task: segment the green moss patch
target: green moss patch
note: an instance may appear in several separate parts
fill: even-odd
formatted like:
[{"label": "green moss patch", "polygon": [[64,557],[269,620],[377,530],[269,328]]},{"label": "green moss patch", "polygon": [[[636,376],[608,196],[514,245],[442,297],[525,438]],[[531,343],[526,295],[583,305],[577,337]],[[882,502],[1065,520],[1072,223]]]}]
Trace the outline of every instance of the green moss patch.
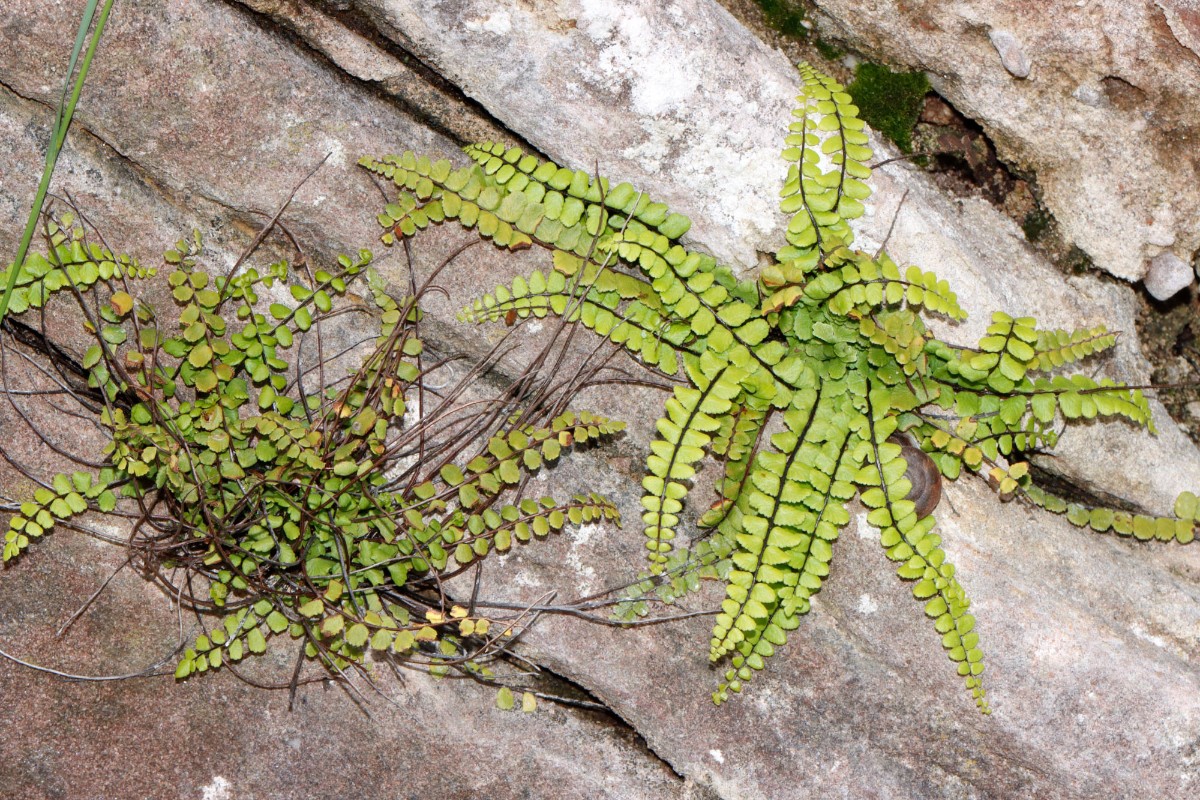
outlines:
[{"label": "green moss patch", "polygon": [[885,66],[871,63],[860,63],[855,72],[855,79],[847,88],[860,110],[860,116],[874,128],[893,142],[905,153],[912,153],[912,130],[920,115],[924,96],[930,91],[930,83],[923,72],[902,73],[893,72]]},{"label": "green moss patch", "polygon": [[802,24],[805,17],[805,9],[801,4],[792,0],[755,0],[757,4],[763,11],[766,23],[772,28],[786,35],[796,38],[806,38],[810,31]]}]

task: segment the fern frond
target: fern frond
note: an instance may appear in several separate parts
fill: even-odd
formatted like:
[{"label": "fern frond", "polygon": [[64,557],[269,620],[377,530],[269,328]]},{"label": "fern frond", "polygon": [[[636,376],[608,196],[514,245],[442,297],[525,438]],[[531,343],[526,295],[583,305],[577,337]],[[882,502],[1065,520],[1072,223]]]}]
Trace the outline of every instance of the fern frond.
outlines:
[{"label": "fern frond", "polygon": [[510,550],[513,540],[526,543],[533,537],[543,537],[553,532],[561,531],[566,524],[582,525],[605,519],[619,524],[620,516],[618,510],[611,500],[594,493],[589,495],[576,495],[571,502],[560,503],[547,496],[535,501],[527,497],[518,505],[502,505],[498,511],[491,508],[467,516],[460,526],[448,527],[447,543],[456,545],[452,555],[461,567],[487,555],[491,546],[501,552]]},{"label": "fern frond", "polygon": [[[925,602],[925,613],[933,619],[945,650],[983,713],[990,713],[981,681],[984,667],[972,616],[968,613],[970,601],[955,577],[955,570],[940,547],[941,538],[932,532],[935,522],[932,516],[918,518],[914,503],[906,498],[912,486],[906,477],[907,465],[899,445],[887,440],[894,430],[895,420],[887,412],[887,406],[873,401],[868,394],[869,437],[857,445],[857,454],[864,462],[857,474],[857,483],[863,488],[862,501],[869,510],[866,521],[880,529],[880,541],[889,559],[902,564],[896,572],[902,579],[914,581],[913,596]],[[881,412],[885,415],[877,418],[872,415]]]},{"label": "fern frond", "polygon": [[[902,368],[906,375],[924,377],[929,370],[925,354],[925,346],[928,340],[925,326],[921,319],[907,309],[892,311],[881,311],[873,315],[861,317],[858,322],[859,331],[864,338],[883,350],[888,355],[878,359],[884,363],[890,359]],[[932,401],[937,392],[932,392],[927,400]],[[924,389],[927,385],[923,380],[920,384]]]},{"label": "fern frond", "polygon": [[[610,189],[608,179],[594,177],[582,170],[571,170],[523,153],[519,148],[486,142],[465,147],[466,153],[481,166],[486,174],[495,174],[499,184],[506,184],[515,179],[514,191],[524,191],[533,198],[542,190],[527,191],[530,184],[541,185],[547,206],[552,207],[559,202],[553,195],[558,194],[564,204],[570,204],[571,198],[590,204],[578,210],[578,217],[590,219],[599,216],[590,206],[600,205],[631,220],[636,220],[672,241],[677,240],[687,232],[691,223],[686,216],[671,212],[665,204],[654,201],[628,183],[620,183]],[[577,215],[573,205],[564,225]],[[529,185],[521,181],[521,174],[527,177]]]},{"label": "fern frond", "polygon": [[59,474],[54,477],[49,488],[41,487],[34,492],[33,500],[19,504],[19,512],[10,518],[4,541],[2,560],[8,562],[18,557],[31,541],[47,534],[60,522],[64,522],[92,508],[107,512],[116,508],[116,498],[104,476],[96,477],[88,473],[77,472],[70,475]]},{"label": "fern frond", "polygon": [[491,436],[482,451],[460,468],[455,464],[446,464],[440,470],[436,480],[429,482],[429,488],[417,487],[417,494],[423,502],[412,507],[421,508],[433,498],[443,499],[454,498],[463,509],[471,509],[488,505],[506,488],[519,483],[523,475],[558,459],[565,449],[577,443],[614,435],[625,428],[623,422],[585,411],[567,411],[557,416],[544,426],[524,425],[504,429]]},{"label": "fern frond", "polygon": [[[826,255],[822,266],[810,273],[802,285],[778,281],[784,273],[768,271],[764,273],[763,282],[767,288],[776,289],[764,302],[764,310],[768,313],[793,304],[803,296],[817,303],[824,303],[834,314],[862,316],[886,307],[898,307],[903,303],[910,308],[943,314],[955,320],[965,319],[967,315],[957,303],[957,298],[945,280],[939,280],[934,274],[910,265],[902,275],[898,266],[884,253],[876,259],[845,247],[839,247]],[[801,288],[800,294],[791,290]]]},{"label": "fern frond", "polygon": [[642,482],[646,492],[641,502],[646,511],[643,517],[652,573],[660,572],[673,545],[678,516],[688,491],[687,483],[696,472],[692,465],[701,460],[714,432],[721,428],[717,418],[728,413],[741,389],[739,379],[742,372],[727,364],[699,358],[690,358],[685,362],[694,387],[676,387],[674,394],[666,403],[666,414],[656,424],[660,438],[651,443],[651,454],[647,459],[647,475]]},{"label": "fern frond", "polygon": [[[1030,412],[1039,422],[1048,423],[1058,414],[1068,420],[1087,418],[1121,416],[1152,431],[1154,427],[1148,403],[1140,390],[1127,388],[1109,379],[1094,380],[1083,375],[1041,377],[1031,380],[1027,374],[1043,363],[1041,354],[1033,347],[1040,339],[1031,318],[1014,318],[996,311],[986,334],[982,337],[976,350],[955,348],[933,339],[926,344],[926,352],[931,356],[930,375],[953,388],[955,397],[960,404],[975,394],[978,403],[986,393],[1004,398],[1007,421],[1015,425],[1024,414],[1026,401]],[[1096,341],[1103,345],[1104,338],[1102,334]]]},{"label": "fern frond", "polygon": [[840,84],[803,63],[799,68],[803,84],[785,142],[782,158],[790,164],[781,195],[781,211],[792,215],[785,234],[790,246],[778,251],[777,260],[804,271],[816,267],[821,256],[854,241],[847,221],[863,214],[862,201],[871,194],[864,181],[871,175],[866,163],[872,157],[864,127],[851,98]]},{"label": "fern frond", "polygon": [[1121,416],[1143,427],[1152,423],[1147,402],[1141,393],[1104,380],[1098,382],[1085,376],[1073,375],[1022,381],[1010,394],[1003,395],[942,386],[938,404],[955,412],[958,418],[919,427],[918,433],[934,452],[932,456],[944,475],[955,479],[964,465],[973,470],[979,469],[985,461],[1054,447],[1059,435],[1053,424],[1060,418],[1067,420]]},{"label": "fern frond", "polygon": [[1029,415],[1011,424],[997,410],[983,412],[978,416],[960,417],[950,429],[947,423],[931,424],[927,422],[914,430],[941,471],[948,478],[957,479],[964,461],[970,469],[977,469],[983,465],[984,458],[993,463],[999,458],[1025,454],[1053,448],[1058,441],[1058,432],[1051,424],[1042,422]]},{"label": "fern frond", "polygon": [[[718,280],[714,262],[710,257],[688,251],[679,246],[669,246],[666,238],[632,222],[624,230],[616,232],[601,243],[601,249],[615,253],[624,261],[638,266],[652,281],[651,285],[674,318],[686,320],[697,337],[704,337],[705,344],[722,352],[752,348],[762,343],[771,329],[769,324],[761,318],[755,306],[740,298]],[[770,367],[751,350],[752,358]]]},{"label": "fern frond", "polygon": [[412,196],[414,201],[399,203],[379,218],[382,225],[393,235],[409,235],[406,222],[417,209],[425,216],[411,221],[413,233],[432,217],[458,219],[466,228],[478,227],[480,234],[507,248],[529,245],[531,239],[563,251],[587,257],[599,236],[617,229],[610,224],[610,214],[621,214],[620,223],[633,219],[674,241],[687,232],[690,222],[685,216],[671,213],[664,204],[654,202],[625,182],[609,189],[608,179],[592,177],[583,170],[574,171],[524,153],[518,148],[491,143],[467,146],[466,152],[478,164],[454,170],[447,160],[432,162],[411,152],[376,159],[365,157],[358,162],[367,169],[387,177]]},{"label": "fern frond", "polygon": [[623,347],[644,364],[667,375],[674,375],[678,368],[678,355],[689,352],[697,355],[701,351],[688,326],[673,320],[665,311],[660,300],[647,283],[634,277],[588,263],[581,274],[576,273],[570,281],[559,270],[545,275],[536,270],[527,278],[517,277],[509,287],[499,287],[494,293],[482,296],[459,314],[461,319],[476,322],[522,319],[532,316],[540,319],[551,313],[563,317],[569,322],[579,322]]},{"label": "fern frond", "polygon": [[863,202],[872,192],[865,182],[871,175],[866,163],[872,156],[864,126],[850,97],[841,85],[803,63],[799,67],[803,84],[782,155],[789,167],[781,195],[781,210],[790,217],[785,233],[788,244],[776,253],[776,264],[764,270],[764,283],[776,290],[764,306],[766,311],[777,310],[795,302],[807,274],[819,268],[827,255],[854,242],[848,221],[864,214]]},{"label": "fern frond", "polygon": [[726,699],[728,691],[739,692],[742,687],[786,639],[785,631],[796,628],[799,616],[809,611],[809,598],[819,590],[826,575],[838,529],[850,520],[843,503],[855,494],[844,464],[848,438],[846,414],[852,412],[845,385],[828,384],[794,394],[792,407],[783,416],[787,430],[771,438],[772,449],[757,453],[737,502],[736,512],[726,517],[735,546],[725,602],[715,621],[709,659],[716,661],[733,652],[731,668],[714,694],[716,703]]},{"label": "fern frond", "polygon": [[[144,278],[155,274],[156,270],[142,267],[136,260],[127,255],[117,255],[102,245],[86,241],[85,232],[75,221],[73,214],[65,214],[59,221],[45,220],[45,231],[51,246],[47,254],[32,253],[27,256],[10,298],[8,311],[17,315],[31,308],[42,308],[52,295],[72,286],[77,290],[85,291],[100,283],[122,278]],[[8,285],[9,270],[0,270],[0,285]]]},{"label": "fern frond", "polygon": [[1117,338],[1115,334],[1108,332],[1106,326],[1100,325],[1095,327],[1068,331],[1059,329],[1053,330],[1038,330],[1038,338],[1035,347],[1036,355],[1029,365],[1029,370],[1048,371],[1081,360],[1091,355],[1102,352],[1114,346]]},{"label": "fern frond", "polygon": [[1113,532],[1122,536],[1132,536],[1141,541],[1176,541],[1181,544],[1190,543],[1195,537],[1198,517],[1196,496],[1190,492],[1181,493],[1175,504],[1175,516],[1155,516],[1102,507],[1093,507],[1063,499],[1031,483],[1021,488],[1021,493],[1035,504],[1051,512],[1065,515],[1070,522],[1079,527],[1086,527],[1098,533]]},{"label": "fern frond", "polygon": [[[457,219],[464,227],[477,229],[481,236],[490,239],[498,246],[514,250],[531,244],[530,234],[512,224],[522,220],[522,214],[512,214],[515,205],[524,201],[507,200],[512,190],[476,166],[454,169],[448,160],[442,159],[432,163],[429,158],[407,151],[399,156],[387,156],[379,160],[365,157],[358,162],[367,169],[390,179],[401,189],[401,197],[378,218],[385,230],[384,241],[389,244],[397,236],[409,236],[434,221]],[[585,253],[591,243],[581,240],[579,229],[572,227],[573,235],[569,247],[564,234],[562,245],[564,249],[582,248]],[[556,237],[563,234],[561,226],[555,231]]]},{"label": "fern frond", "polygon": [[[177,663],[175,677],[179,679],[217,669],[228,663],[241,661],[245,656],[262,654],[266,649],[265,618],[274,610],[270,601],[261,600],[252,607],[244,607],[223,617],[220,625],[205,633],[199,634]],[[282,630],[287,628],[286,617]]]}]

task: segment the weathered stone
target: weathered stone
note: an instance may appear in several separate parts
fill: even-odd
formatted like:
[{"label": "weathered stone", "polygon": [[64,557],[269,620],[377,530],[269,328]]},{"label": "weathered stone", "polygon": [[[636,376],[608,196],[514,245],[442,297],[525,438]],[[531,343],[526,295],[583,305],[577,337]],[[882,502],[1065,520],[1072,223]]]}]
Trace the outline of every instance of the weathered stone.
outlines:
[{"label": "weathered stone", "polygon": [[398,55],[398,48],[386,49],[382,44],[363,35],[335,15],[302,0],[237,0],[243,5],[302,39],[305,43],[337,65],[340,70],[367,86],[375,86],[410,110],[427,127],[463,144],[509,135],[458,90],[428,69],[422,71]]},{"label": "weathered stone", "polygon": [[[889,64],[927,71],[936,90],[989,134],[1002,158],[1019,167],[1035,171],[1046,203],[1069,238],[1111,274],[1135,283],[1146,275],[1147,261],[1168,245],[1178,254],[1194,253],[1200,246],[1200,199],[1195,140],[1197,111],[1200,107],[1200,59],[1197,48],[1198,19],[1194,4],[1180,0],[1057,0],[1035,3],[1018,0],[947,0],[899,5],[878,0],[818,0],[821,33]],[[1013,80],[1009,63],[998,64],[992,38],[999,31],[1008,31],[1027,54],[1036,53],[1036,68],[1027,80]]]},{"label": "weathered stone", "polygon": [[[250,689],[223,675],[174,687],[168,678],[117,685],[69,685],[5,665],[0,670],[0,693],[26,701],[1,724],[7,752],[2,784],[32,796],[196,796],[210,786],[247,798],[335,794],[439,796],[798,797],[831,795],[913,797],[1078,797],[1180,794],[1197,780],[1194,750],[1200,738],[1200,683],[1192,666],[1200,654],[1200,566],[1195,548],[1160,547],[1083,533],[1060,518],[997,500],[979,481],[950,485],[939,516],[947,550],[973,600],[987,658],[993,717],[980,718],[942,653],[938,638],[864,524],[851,524],[839,543],[833,575],[799,630],[740,697],[717,709],[707,697],[719,677],[706,663],[707,618],[625,631],[550,616],[526,635],[524,654],[589,690],[644,737],[651,754],[614,728],[546,704],[531,717],[493,711],[490,693],[458,684],[382,681],[400,705],[372,704],[368,721],[342,693],[306,687],[299,711],[288,716],[284,696]],[[378,191],[351,164],[361,152],[449,151],[452,145],[379,95],[361,66],[335,71],[348,50],[326,45],[321,61],[249,14],[205,0],[121,6],[81,109],[61,187],[87,186],[101,229],[126,226],[125,248],[148,254],[196,223],[243,230],[218,243],[218,262],[234,257],[260,219],[245,209],[272,210],[329,147],[341,155],[303,189],[283,219],[317,259],[373,240]],[[778,144],[797,85],[793,69],[710,2],[580,2],[535,8],[520,2],[384,3],[355,4],[390,38],[461,87],[497,119],[562,162],[631,180],[696,218],[693,238],[746,267],[780,241]],[[1136,348],[1132,293],[1088,277],[1064,280],[1025,246],[1018,230],[983,202],[945,198],[923,177],[894,163],[879,170],[859,243],[870,250],[884,240],[899,263],[917,263],[949,279],[973,318],[944,334],[968,343],[979,335],[993,307],[1033,314],[1050,326],[1109,324],[1126,332],[1101,369],[1114,377],[1142,381],[1148,371]],[[0,635],[6,648],[80,673],[137,668],[169,651],[176,635],[169,600],[130,574],[62,641],[52,632],[118,563],[119,551],[58,533],[0,576]],[[631,421],[626,438],[539,474],[538,484],[554,494],[584,486],[616,497],[628,522],[624,531],[587,528],[485,562],[483,597],[529,603],[557,590],[559,604],[627,581],[642,563],[638,477],[663,395],[624,387],[593,391],[579,403]],[[1069,432],[1060,471],[1085,473],[1094,487],[1166,512],[1177,490],[1200,486],[1197,454],[1159,409],[1157,440],[1114,423]],[[442,274],[450,297],[431,297],[428,337],[433,347],[479,352],[502,332],[453,324],[450,313],[482,290],[538,263],[538,252],[502,256],[482,245]],[[42,103],[52,100],[55,81],[37,59],[68,47],[69,11],[24,1],[3,22],[24,45],[0,66],[0,82]],[[35,112],[1,88],[0,145],[19,157],[0,161],[4,191],[36,173]],[[447,227],[416,242],[417,274],[425,274],[456,244],[473,236]],[[25,201],[0,199],[0,246],[11,252]],[[34,453],[34,467],[54,470],[61,462],[27,439],[9,443],[12,418],[3,417],[7,445]],[[717,587],[709,586],[684,606],[698,611],[715,605]],[[379,269],[402,286],[406,269],[388,253]],[[307,17],[292,33],[325,37],[330,29]],[[210,120],[220,111],[220,124],[199,130],[182,120]]]},{"label": "weathered stone", "polygon": [[1144,281],[1145,288],[1156,300],[1164,301],[1172,297],[1191,283],[1195,276],[1192,266],[1169,250],[1163,252],[1151,259]]},{"label": "weathered stone", "polygon": [[1030,62],[1023,50],[1020,42],[1011,32],[1003,30],[994,30],[989,33],[989,39],[997,51],[1004,66],[1014,77],[1025,78],[1029,76],[1031,67]]},{"label": "weathered stone", "polygon": [[[782,220],[775,207],[775,189],[764,195],[758,188],[777,184],[786,171],[778,157],[780,133],[795,92],[794,70],[713,2],[654,4],[589,0],[555,5],[471,2],[410,3],[373,1],[353,3],[371,17],[382,32],[455,83],[502,122],[551,157],[576,167],[639,180],[639,186],[694,220],[690,237],[726,263],[744,270],[757,266],[764,244],[777,240]],[[764,67],[750,81],[738,62]]]},{"label": "weathered stone", "polygon": [[[795,94],[794,68],[778,54],[760,46],[728,47],[746,32],[715,3],[699,0],[680,3],[678,14],[642,0],[533,9],[514,3],[454,2],[413,5],[385,0],[360,0],[355,4],[370,14],[387,34],[461,84],[495,117],[519,129],[524,137],[576,169],[600,163],[604,174],[631,181],[657,198],[693,194],[672,206],[685,211],[715,190],[729,206],[758,213],[753,236],[743,230],[708,232],[726,217],[708,201],[692,229],[692,236],[719,253],[734,254],[739,247],[770,253],[782,240],[783,217],[775,207],[782,162],[777,155]],[[861,229],[873,230],[863,244],[869,250],[882,240],[903,196],[909,194],[888,247],[899,258],[939,272],[960,294],[973,318],[948,336],[967,344],[981,336],[993,308],[1035,315],[1045,326],[1078,327],[1104,323],[1125,333],[1113,376],[1142,383],[1149,372],[1134,343],[1134,300],[1096,282],[1080,280],[1065,285],[1056,270],[1028,250],[1018,229],[980,201],[948,201],[905,167],[893,165],[881,171]],[[1178,491],[1200,483],[1200,457],[1167,419],[1158,441],[1119,425],[1100,427],[1100,437],[1127,437],[1156,448],[1171,440],[1161,460],[1181,465],[1173,480],[1164,483],[1153,461],[1116,479],[1152,492],[1140,500],[1166,512]],[[694,52],[698,36],[708,43],[704,63],[714,78],[683,87],[666,72],[665,84],[679,93],[669,102],[630,109],[618,93],[650,94],[656,75],[648,62],[634,56],[653,30],[656,52]],[[641,149],[613,143],[619,134],[636,143],[670,138],[678,131],[689,132],[676,148],[647,159]],[[752,93],[754,113],[712,126],[733,91]],[[1073,475],[1088,474],[1099,490],[1118,495],[1111,475],[1090,458]],[[749,147],[729,166],[696,172],[703,159]],[[611,80],[592,80],[595,64],[610,65]],[[574,115],[585,128],[567,126],[567,117]],[[607,145],[616,155],[596,155]],[[551,101],[561,94],[570,98],[564,104]],[[503,38],[490,30],[504,26]],[[753,158],[753,170],[740,166]]]},{"label": "weathered stone", "polygon": [[[353,91],[354,79],[301,52],[283,36],[268,34],[242,9],[215,2],[168,3],[135,3],[114,11],[75,118],[83,135],[90,133],[106,144],[108,160],[123,161],[157,187],[173,204],[209,208],[222,229],[233,218],[244,231],[265,222],[300,180],[329,153],[329,160],[306,184],[290,205],[291,230],[311,248],[312,257],[327,258],[376,239],[378,229],[370,215],[342,213],[341,208],[368,208],[379,202],[379,191],[354,164],[362,153],[393,149],[399,139],[417,148],[449,149],[450,143],[372,91]],[[61,7],[54,13],[23,13],[26,3],[9,3],[0,26],[5,40],[29,42],[0,61],[0,82],[14,94],[54,107],[77,22],[74,8]],[[152,252],[188,231],[180,230],[168,240],[136,243]],[[20,225],[5,228],[4,236],[19,237]]]}]

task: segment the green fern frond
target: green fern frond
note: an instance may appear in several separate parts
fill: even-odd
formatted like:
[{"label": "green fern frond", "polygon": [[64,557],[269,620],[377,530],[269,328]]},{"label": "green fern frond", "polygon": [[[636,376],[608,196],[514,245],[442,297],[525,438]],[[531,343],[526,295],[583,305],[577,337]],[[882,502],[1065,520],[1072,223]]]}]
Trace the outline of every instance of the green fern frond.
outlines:
[{"label": "green fern frond", "polygon": [[[144,278],[155,274],[154,268],[145,268],[128,255],[116,255],[100,244],[87,241],[85,231],[76,221],[73,214],[67,213],[57,221],[47,219],[44,224],[44,231],[50,245],[47,254],[33,253],[28,255],[20,274],[15,281],[9,303],[9,312],[19,314],[31,308],[42,308],[52,295],[70,287],[84,292],[101,282],[107,282],[124,278]],[[7,285],[9,281],[9,270],[0,270],[0,285]]]},{"label": "green fern frond", "polygon": [[698,353],[699,349],[689,327],[673,320],[664,313],[660,300],[647,283],[637,278],[589,263],[581,273],[557,271],[544,275],[536,270],[527,279],[518,276],[509,287],[498,287],[495,293],[482,296],[460,313],[460,318],[472,322],[512,321],[529,317],[542,318],[549,314],[561,315],[569,322],[579,322],[623,347],[647,366],[672,376],[678,371],[678,356],[683,353]]},{"label": "green fern frond", "polygon": [[[803,296],[818,303],[824,303],[829,310],[838,315],[865,315],[886,307],[898,307],[903,303],[909,307],[942,314],[957,320],[966,319],[966,314],[958,305],[955,293],[950,290],[947,282],[912,265],[904,273],[883,253],[877,260],[861,252],[841,247],[826,255],[824,265],[803,285]],[[767,300],[768,305],[773,308],[773,300]]]},{"label": "green fern frond", "polygon": [[[990,713],[981,680],[984,667],[972,616],[968,612],[970,600],[956,579],[953,565],[946,560],[940,537],[932,533],[933,516],[919,517],[914,502],[905,499],[912,486],[906,476],[908,467],[900,446],[887,439],[893,432],[894,420],[883,417],[870,422],[871,437],[858,445],[865,464],[858,472],[860,485],[871,486],[862,493],[862,502],[869,510],[866,520],[880,530],[880,541],[889,559],[901,564],[896,573],[904,580],[916,581],[912,590],[914,597],[925,602],[925,613],[934,620],[935,627],[943,636],[943,646],[983,713]],[[868,408],[874,413],[875,404],[868,399]]]},{"label": "green fern frond", "polygon": [[1021,493],[1035,504],[1051,512],[1065,515],[1070,522],[1079,527],[1087,527],[1098,533],[1113,532],[1122,536],[1131,536],[1142,541],[1154,540],[1187,544],[1194,540],[1198,521],[1196,497],[1190,492],[1184,492],[1177,499],[1175,506],[1175,516],[1155,516],[1102,507],[1093,507],[1065,500],[1035,485],[1029,485],[1021,487]]},{"label": "green fern frond", "polygon": [[525,475],[557,460],[568,447],[597,439],[610,437],[625,429],[623,422],[585,411],[568,411],[560,414],[544,426],[523,425],[504,429],[491,436],[482,450],[461,467],[452,463],[442,466],[435,479],[416,487],[415,492],[420,501],[410,504],[408,508],[421,510],[452,499],[461,508],[467,510],[488,506],[507,488],[517,485]]},{"label": "green fern frond", "polygon": [[759,453],[751,466],[749,478],[738,499],[737,510],[726,518],[730,539],[736,543],[725,601],[714,625],[709,658],[714,661],[733,653],[732,666],[714,695],[714,701],[722,702],[730,691],[737,692],[786,639],[785,631],[796,628],[799,616],[809,611],[809,599],[820,589],[832,556],[832,543],[849,518],[843,504],[856,493],[846,459],[850,443],[848,417],[855,413],[846,385],[830,383],[795,394],[792,408],[782,414],[787,431],[771,437],[771,449]]},{"label": "green fern frond", "polygon": [[694,387],[676,387],[674,394],[666,403],[666,415],[656,423],[660,438],[653,442],[646,464],[647,474],[642,483],[647,495],[643,497],[645,532],[652,574],[660,572],[672,548],[682,504],[688,492],[687,482],[696,474],[693,465],[702,458],[714,432],[721,428],[717,418],[726,415],[732,407],[732,401],[740,392],[740,370],[708,359],[689,358],[686,365]]},{"label": "green fern frond", "polygon": [[[547,206],[552,208],[560,202],[554,195],[561,197],[562,204],[570,205],[570,211],[563,224],[570,224],[575,217],[588,219],[600,217],[591,207],[602,203],[604,207],[631,220],[636,220],[672,241],[679,239],[690,227],[690,221],[683,215],[671,213],[665,204],[653,201],[628,183],[621,183],[611,189],[606,178],[594,178],[583,170],[571,170],[526,154],[518,148],[487,142],[466,147],[465,152],[490,175],[496,174],[498,184],[507,184],[514,179],[513,191],[528,191],[528,185],[521,180],[520,175],[526,175],[530,183],[541,186]],[[572,198],[585,204],[580,209],[570,202]],[[536,189],[531,194],[536,197],[540,190]]]},{"label": "green fern frond", "polygon": [[[886,255],[855,251],[849,222],[863,214],[871,154],[858,112],[840,84],[801,64],[802,89],[783,153],[789,166],[780,205],[789,218],[785,244],[756,284],[738,280],[715,260],[680,243],[689,221],[625,183],[616,184],[491,142],[467,147],[473,165],[458,169],[409,154],[361,163],[398,183],[402,198],[380,218],[390,237],[409,235],[433,221],[452,218],[507,247],[533,241],[553,252],[554,273],[534,273],[477,300],[462,315],[471,321],[509,321],[552,314],[596,331],[651,368],[673,374],[682,362],[688,386],[674,388],[647,459],[642,506],[650,568],[635,581],[617,611],[623,620],[647,612],[653,602],[672,603],[706,578],[724,580],[727,594],[713,628],[709,657],[730,662],[713,700],[739,692],[796,627],[827,574],[838,530],[850,521],[846,503],[859,493],[887,553],[920,600],[980,710],[989,711],[982,684],[983,662],[969,601],[944,553],[926,502],[908,476],[909,458],[920,459],[923,474],[957,478],[964,469],[988,477],[1005,497],[1020,493],[1073,520],[1142,537],[1190,541],[1200,501],[1182,496],[1174,519],[1087,510],[1043,494],[1031,482],[1025,455],[1055,446],[1061,422],[1116,416],[1152,429],[1149,405],[1140,391],[1106,380],[1053,371],[1111,347],[1116,339],[1103,326],[1074,332],[1038,330],[1033,319],[997,313],[975,348],[942,342],[927,329],[925,317],[967,318],[947,282],[915,266],[901,268]],[[687,548],[678,547],[692,479],[708,453],[718,460],[717,500],[698,520],[707,533]],[[901,428],[920,445],[919,451],[892,438]],[[781,415],[784,431],[768,427]]]},{"label": "green fern frond", "polygon": [[799,67],[803,85],[785,143],[782,155],[789,167],[781,195],[781,211],[792,215],[785,234],[790,246],[779,251],[777,261],[804,270],[815,268],[821,256],[854,241],[847,221],[861,216],[864,210],[861,201],[871,194],[865,182],[871,175],[866,163],[872,157],[864,127],[850,96],[839,83],[804,64]]},{"label": "green fern frond", "polygon": [[108,512],[116,507],[116,496],[109,488],[108,471],[98,478],[89,473],[77,472],[70,475],[58,474],[53,478],[50,486],[37,489],[32,500],[20,504],[18,513],[11,516],[5,536],[2,559],[5,563],[18,557],[32,541],[50,532],[58,522],[64,522],[91,509]]},{"label": "green fern frond", "polygon": [[1048,371],[1104,351],[1114,346],[1116,342],[1116,335],[1108,332],[1106,326],[1100,325],[1089,329],[1079,329],[1074,331],[1056,330],[1038,330],[1038,338],[1035,346],[1036,356],[1030,363],[1029,370]]},{"label": "green fern frond", "polygon": [[518,505],[503,505],[497,510],[490,508],[466,517],[460,528],[450,527],[450,543],[455,544],[453,555],[458,565],[463,566],[487,555],[491,547],[501,552],[509,550],[514,540],[524,542],[562,530],[566,524],[582,525],[605,519],[619,524],[620,516],[616,506],[608,499],[596,494],[575,496],[571,502],[561,503],[547,496],[537,501],[527,498]]}]

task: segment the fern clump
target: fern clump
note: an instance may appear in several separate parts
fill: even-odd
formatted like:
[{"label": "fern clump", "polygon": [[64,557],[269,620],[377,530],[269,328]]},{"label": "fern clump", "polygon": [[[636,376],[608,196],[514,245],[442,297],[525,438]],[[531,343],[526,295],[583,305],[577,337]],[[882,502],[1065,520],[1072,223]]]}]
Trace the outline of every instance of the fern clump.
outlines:
[{"label": "fern clump", "polygon": [[[509,249],[536,244],[553,252],[553,272],[535,272],[476,300],[462,315],[475,322],[554,315],[596,331],[656,373],[687,378],[668,399],[646,462],[642,501],[649,572],[624,608],[627,614],[645,613],[647,597],[669,600],[697,586],[699,574],[723,579],[727,592],[711,632],[710,659],[729,663],[713,700],[739,692],[796,627],[828,574],[839,532],[850,521],[849,502],[859,496],[899,577],[908,582],[979,708],[987,713],[983,655],[968,597],[942,547],[930,509],[916,504],[904,441],[915,441],[945,478],[956,478],[964,468],[993,478],[1004,494],[1021,493],[1092,527],[1191,541],[1197,504],[1183,498],[1178,518],[1139,523],[1055,503],[1030,483],[1026,454],[1054,445],[1058,421],[1121,417],[1144,427],[1152,424],[1146,400],[1138,389],[1055,370],[1112,346],[1116,339],[1103,328],[1069,332],[1040,330],[1033,319],[998,313],[975,347],[940,341],[927,330],[924,317],[966,318],[952,289],[935,274],[855,249],[850,222],[863,214],[871,175],[867,134],[849,95],[835,81],[801,64],[802,89],[782,154],[789,167],[779,204],[790,220],[774,261],[756,281],[743,280],[682,241],[690,221],[633,187],[541,160],[514,147],[485,142],[465,149],[474,163],[461,168],[410,153],[359,162],[398,185],[399,197],[379,218],[389,242],[450,218]],[[698,521],[710,534],[687,550],[678,546],[683,511],[697,468],[710,455],[722,462],[717,502]]]},{"label": "fern clump", "polygon": [[[88,240],[83,227],[66,217],[45,223],[46,252],[30,258],[14,293],[11,312],[42,308],[56,294],[74,295],[85,327],[96,339],[81,361],[90,391],[75,398],[95,411],[109,439],[102,470],[55,475],[9,518],[2,559],[12,563],[38,538],[90,511],[120,512],[132,519],[131,559],[207,626],[179,656],[174,676],[184,679],[265,651],[271,638],[297,641],[304,653],[337,676],[377,655],[442,671],[458,668],[491,681],[484,662],[528,621],[524,614],[487,614],[473,601],[458,603],[441,583],[490,555],[574,525],[618,517],[612,501],[593,493],[561,499],[524,496],[524,479],[578,444],[619,433],[624,423],[586,412],[563,410],[568,396],[476,396],[468,409],[456,406],[453,398],[478,388],[465,379],[444,399],[425,380],[441,363],[422,354],[420,293],[398,300],[387,294],[366,250],[297,281],[286,262],[216,277],[203,268],[199,235],[164,254],[176,308],[169,312],[138,301],[137,279],[155,272]],[[334,380],[332,363],[319,356],[321,328],[340,313],[336,299],[365,278],[374,337],[361,364]],[[267,302],[268,294],[290,296],[290,302]]]}]

